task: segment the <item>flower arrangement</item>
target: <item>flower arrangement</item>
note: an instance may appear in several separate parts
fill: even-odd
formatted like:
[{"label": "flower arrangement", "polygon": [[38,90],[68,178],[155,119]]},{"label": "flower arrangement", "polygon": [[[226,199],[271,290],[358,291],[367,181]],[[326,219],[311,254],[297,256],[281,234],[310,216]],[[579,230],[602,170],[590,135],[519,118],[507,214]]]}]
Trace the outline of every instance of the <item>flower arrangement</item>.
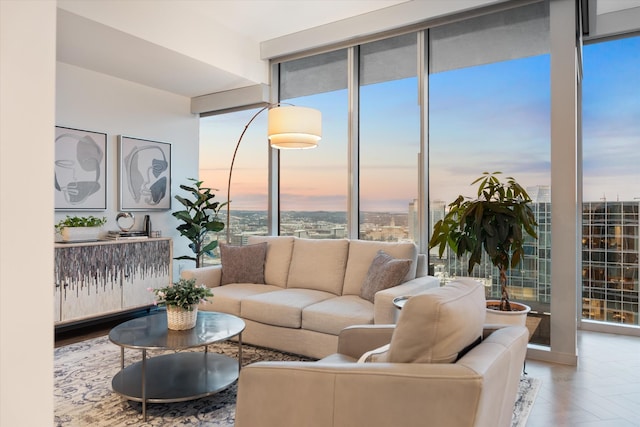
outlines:
[{"label": "flower arrangement", "polygon": [[207,301],[207,297],[212,297],[213,295],[210,289],[203,285],[196,286],[196,279],[180,279],[179,281],[162,288],[155,289],[149,288],[150,291],[154,292],[158,299],[153,303],[157,305],[163,305],[177,307],[181,308],[185,310],[191,311],[193,305]]}]

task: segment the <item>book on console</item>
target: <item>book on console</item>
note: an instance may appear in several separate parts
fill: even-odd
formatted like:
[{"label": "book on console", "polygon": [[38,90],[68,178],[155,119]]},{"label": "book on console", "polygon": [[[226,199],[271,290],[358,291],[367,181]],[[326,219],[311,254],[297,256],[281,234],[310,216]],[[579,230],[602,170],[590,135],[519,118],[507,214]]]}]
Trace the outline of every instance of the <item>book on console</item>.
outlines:
[{"label": "book on console", "polygon": [[148,238],[147,234],[143,231],[126,231],[128,232],[113,230],[107,232],[105,238],[111,240],[115,240],[138,239],[144,239]]}]

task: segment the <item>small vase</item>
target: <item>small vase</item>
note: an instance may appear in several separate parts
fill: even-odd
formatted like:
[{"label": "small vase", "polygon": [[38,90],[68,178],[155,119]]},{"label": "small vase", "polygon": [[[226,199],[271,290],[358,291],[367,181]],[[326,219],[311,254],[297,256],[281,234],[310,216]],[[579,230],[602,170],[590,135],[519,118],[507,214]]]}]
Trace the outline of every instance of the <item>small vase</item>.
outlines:
[{"label": "small vase", "polygon": [[172,306],[167,306],[167,321],[168,329],[175,330],[186,330],[195,327],[198,309],[197,303],[191,306],[191,310],[186,310],[180,307]]}]

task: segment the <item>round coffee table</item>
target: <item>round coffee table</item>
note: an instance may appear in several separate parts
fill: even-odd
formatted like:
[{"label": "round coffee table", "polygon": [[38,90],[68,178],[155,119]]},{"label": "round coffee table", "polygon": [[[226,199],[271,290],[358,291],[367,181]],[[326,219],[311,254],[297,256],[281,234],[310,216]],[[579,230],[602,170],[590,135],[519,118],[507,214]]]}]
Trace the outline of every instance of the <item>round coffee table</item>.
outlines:
[{"label": "round coffee table", "polygon": [[[241,334],[245,327],[244,321],[236,316],[222,313],[198,311],[196,327],[182,331],[168,330],[166,313],[162,312],[148,316],[127,321],[113,328],[109,334],[110,341],[121,347],[121,370],[112,379],[112,387],[115,392],[130,400],[142,402],[143,417],[146,422],[146,403],[176,402],[201,398],[222,391],[234,383],[238,377],[242,359],[242,341]],[[208,345],[234,337],[238,336],[238,360],[221,354],[208,352]],[[124,367],[124,348],[142,350],[142,361]],[[184,350],[204,346],[204,352],[188,351],[171,353],[147,358],[147,350]]]}]

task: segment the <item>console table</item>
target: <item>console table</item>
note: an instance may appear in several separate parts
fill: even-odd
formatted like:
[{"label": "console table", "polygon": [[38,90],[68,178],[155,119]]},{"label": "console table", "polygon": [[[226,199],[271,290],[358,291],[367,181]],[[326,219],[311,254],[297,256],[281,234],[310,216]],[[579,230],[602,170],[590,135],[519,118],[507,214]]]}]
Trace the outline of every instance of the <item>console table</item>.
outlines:
[{"label": "console table", "polygon": [[172,281],[172,238],[149,238],[138,240],[100,241],[84,243],[55,243],[54,283],[54,322],[55,326],[151,306],[155,295],[147,289],[165,286]]}]

